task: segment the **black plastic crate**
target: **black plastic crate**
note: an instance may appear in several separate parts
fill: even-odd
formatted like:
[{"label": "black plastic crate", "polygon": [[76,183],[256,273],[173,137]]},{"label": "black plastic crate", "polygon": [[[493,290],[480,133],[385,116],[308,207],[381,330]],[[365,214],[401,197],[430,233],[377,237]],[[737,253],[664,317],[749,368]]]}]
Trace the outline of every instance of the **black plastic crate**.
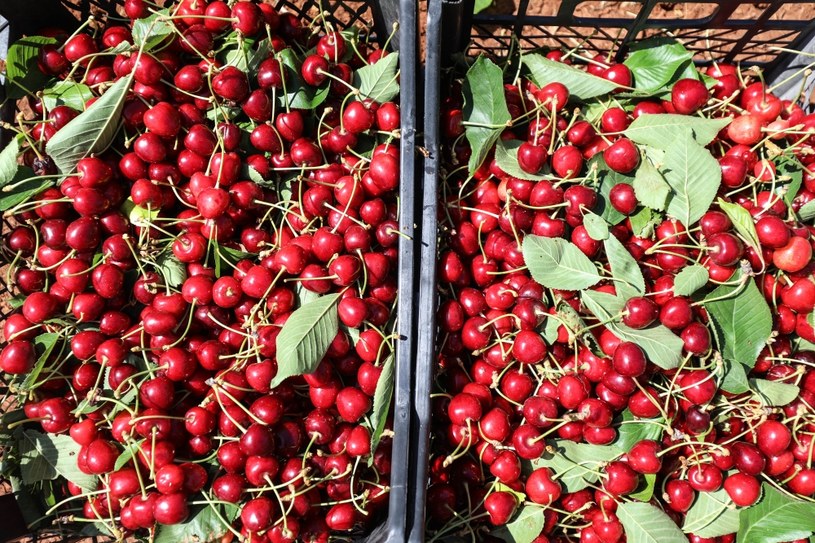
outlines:
[{"label": "black plastic crate", "polygon": [[[668,37],[679,39],[694,55],[694,61],[699,64],[721,61],[759,66],[764,72],[766,80],[777,83],[776,95],[785,99],[795,99],[801,90],[802,71],[814,58],[796,55],[794,51],[815,52],[815,3],[804,0],[757,2],[746,0],[663,2],[655,0],[611,1],[585,0],[520,0],[513,2],[494,0],[493,6],[473,16],[474,0],[428,0],[424,92],[424,144],[423,193],[421,203],[421,267],[417,317],[417,347],[413,434],[412,501],[410,541],[414,543],[425,541],[424,526],[430,445],[431,399],[436,363],[436,313],[438,302],[436,285],[438,254],[440,143],[440,105],[452,77],[450,67],[464,56],[470,59],[482,54],[497,60],[505,59],[519,47],[525,50],[557,48],[602,52],[615,51],[619,60],[625,55],[629,44],[645,38]],[[674,11],[690,5],[703,10],[703,16],[687,18]],[[805,97],[814,89],[815,77],[807,77]]]},{"label": "black plastic crate", "polygon": [[[370,543],[406,541],[408,529],[409,452],[411,448],[411,418],[413,371],[415,356],[414,299],[418,253],[414,250],[415,206],[418,179],[415,146],[416,133],[417,82],[420,70],[417,16],[417,3],[412,0],[260,0],[273,4],[278,11],[287,11],[303,17],[315,17],[322,11],[336,28],[366,27],[371,39],[383,46],[397,22],[400,29],[389,42],[389,48],[400,52],[400,95],[399,100],[401,116],[400,163],[401,172],[399,221],[400,227],[398,282],[399,300],[397,323],[398,342],[396,349],[392,415],[394,434],[393,438],[388,516],[362,541]],[[70,28],[91,15],[102,19],[122,4],[122,0],[36,0],[36,9],[32,9],[32,0],[0,0],[0,38],[5,34],[8,45],[26,34],[36,34],[39,29],[48,26],[63,26]],[[13,310],[2,302],[14,294],[3,278],[0,282],[0,323]],[[54,530],[31,535],[32,542],[47,538],[53,542]],[[0,113],[0,118],[7,119],[13,114],[15,104],[7,104]],[[0,253],[0,270],[5,271],[6,257]],[[4,232],[12,226],[4,219],[2,225]],[[59,540],[67,540],[67,535],[58,535]],[[5,98],[0,85],[0,99]]]}]

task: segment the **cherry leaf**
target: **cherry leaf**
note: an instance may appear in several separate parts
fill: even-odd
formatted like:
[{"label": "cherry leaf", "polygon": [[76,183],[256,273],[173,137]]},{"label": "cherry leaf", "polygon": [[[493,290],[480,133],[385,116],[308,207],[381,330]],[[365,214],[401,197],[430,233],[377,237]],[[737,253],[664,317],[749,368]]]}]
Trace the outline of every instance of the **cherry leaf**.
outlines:
[{"label": "cherry leaf", "polygon": [[649,160],[643,160],[641,164],[637,169],[634,177],[633,186],[637,200],[642,204],[650,208],[663,211],[665,210],[667,200],[671,192],[671,188],[665,180],[660,172],[653,166]]},{"label": "cherry leaf", "polygon": [[723,128],[730,124],[730,119],[708,119],[700,117],[674,114],[646,114],[640,116],[632,122],[624,132],[624,135],[636,143],[647,145],[662,149],[674,149],[670,142],[676,137],[677,131],[691,129],[696,142],[703,146],[709,144]]},{"label": "cherry leaf", "polygon": [[548,238],[540,236],[527,235],[522,242],[522,250],[525,261],[534,280],[545,287],[564,290],[581,290],[596,284],[601,278],[592,261],[575,245],[568,241],[561,238]]},{"label": "cherry leaf", "polygon": [[705,538],[713,538],[738,531],[739,523],[739,513],[728,494],[724,489],[713,492],[700,492],[692,506],[687,513],[681,529],[686,533],[692,533]]},{"label": "cherry leaf", "polygon": [[772,332],[772,317],[769,306],[752,278],[742,275],[741,270],[737,270],[729,280],[712,291],[704,300],[704,305],[720,333],[720,343],[719,348],[724,358],[742,363],[749,368],[753,367],[761,351],[769,339]]},{"label": "cherry leaf", "polygon": [[664,419],[660,418],[656,419],[639,419],[634,416],[629,409],[625,409],[622,414],[622,418],[618,428],[618,436],[613,444],[624,451],[629,451],[634,444],[642,440],[656,440],[660,438],[664,431]]},{"label": "cherry leaf", "polygon": [[527,180],[537,181],[552,178],[548,166],[545,166],[544,173],[534,174],[525,171],[520,167],[517,156],[520,146],[523,142],[516,140],[511,140],[505,141],[500,139],[496,142],[495,153],[495,158],[496,162],[501,169],[512,177]]},{"label": "cherry leaf", "polygon": [[60,334],[54,333],[44,333],[37,336],[34,340],[35,347],[41,353],[31,371],[25,375],[25,378],[20,385],[21,390],[31,390],[36,383],[38,378],[55,348],[60,338]]},{"label": "cherry leaf", "polygon": [[18,40],[9,47],[6,57],[7,98],[14,100],[21,98],[27,94],[35,92],[41,88],[44,83],[48,81],[48,77],[39,69],[38,60],[40,49],[45,45],[57,44],[57,40],[51,37],[35,36],[28,36]]},{"label": "cherry leaf", "polygon": [[228,532],[228,526],[238,515],[239,509],[236,505],[221,503],[201,505],[193,507],[189,517],[185,522],[179,524],[159,526],[153,543],[196,543],[208,541],[217,541]]},{"label": "cherry leaf", "polygon": [[721,168],[710,152],[694,140],[693,134],[689,128],[682,127],[669,146],[670,152],[665,154],[662,172],[672,191],[666,209],[667,213],[689,226],[697,222],[709,208],[715,197],[721,181]]},{"label": "cherry leaf", "polygon": [[798,500],[780,492],[771,485],[764,483],[763,488],[763,496],[754,506],[741,510],[739,514],[739,526],[737,532],[737,543],[776,543],[809,537],[815,530],[815,503]]},{"label": "cherry leaf", "polygon": [[723,361],[723,373],[719,387],[728,392],[736,394],[740,394],[748,391],[750,387],[747,376],[747,368],[742,364],[736,361],[725,359]]},{"label": "cherry leaf", "polygon": [[551,451],[547,452],[541,457],[530,462],[533,468],[547,467],[553,470],[559,480],[565,487],[568,492],[574,492],[585,488],[598,481],[600,476],[599,466],[622,455],[624,451],[614,445],[596,445],[584,443],[575,443],[569,440],[557,439],[550,443]]},{"label": "cherry leaf", "polygon": [[81,448],[70,436],[45,434],[34,430],[23,430],[19,435],[20,470],[23,482],[28,485],[47,480],[53,480],[60,476],[85,489],[96,490],[97,480],[95,476],[83,473],[77,466],[77,457]]},{"label": "cherry leaf", "polygon": [[706,285],[709,279],[709,272],[704,266],[697,264],[684,267],[675,277],[673,291],[676,296],[689,296]]},{"label": "cherry leaf", "polygon": [[655,227],[662,220],[659,214],[653,210],[647,207],[642,207],[637,213],[629,217],[632,232],[635,236],[642,237],[651,237]]},{"label": "cherry leaf", "polygon": [[78,111],[84,111],[86,102],[95,96],[87,85],[68,80],[62,80],[43,90],[42,100],[45,107],[49,111],[58,106],[64,105]]},{"label": "cherry leaf", "polygon": [[643,476],[637,490],[629,495],[630,497],[642,502],[646,502],[650,501],[654,494],[656,479],[656,474],[649,473],[643,475]]},{"label": "cherry leaf", "polygon": [[19,167],[17,160],[18,155],[20,150],[18,137],[13,137],[6,147],[0,153],[0,187],[3,187],[13,181],[18,171]]},{"label": "cherry leaf", "polygon": [[286,94],[279,93],[279,103],[283,108],[287,103],[289,108],[298,109],[314,109],[322,103],[327,97],[331,86],[325,82],[322,87],[316,88],[306,84],[301,77],[299,67],[302,63],[293,49],[286,48],[276,54],[281,67],[285,72],[285,78]]},{"label": "cherry leaf", "polygon": [[599,198],[595,211],[611,225],[615,225],[625,220],[626,216],[615,209],[610,202],[610,191],[616,184],[623,183],[632,184],[634,177],[616,172],[610,169],[605,162],[601,153],[598,153],[588,161],[588,165],[589,175],[595,175],[599,185],[597,188]]},{"label": "cherry leaf", "polygon": [[791,207],[793,202],[799,191],[802,185],[804,166],[795,158],[781,155],[775,163],[777,180],[788,179],[789,183],[783,187],[783,198],[788,207]]},{"label": "cherry leaf", "polygon": [[779,407],[787,405],[797,398],[800,393],[799,387],[792,384],[762,379],[749,379],[751,389],[764,405],[772,407]]},{"label": "cherry leaf", "polygon": [[540,54],[527,54],[522,57],[522,62],[530,72],[533,81],[540,87],[553,82],[558,82],[566,86],[572,96],[583,100],[607,94],[616,89],[618,85],[608,80],[593,75],[563,63],[550,60]]},{"label": "cherry leaf", "polygon": [[663,325],[652,325],[646,328],[637,330],[626,326],[618,321],[624,306],[625,300],[609,294],[585,289],[581,294],[581,301],[591,313],[600,320],[606,323],[607,328],[616,336],[625,341],[630,341],[636,343],[644,350],[650,361],[664,369],[677,368],[682,359],[683,340]]},{"label": "cherry leaf", "polygon": [[608,223],[601,217],[591,212],[585,212],[583,219],[583,224],[587,232],[591,238],[597,241],[602,241],[609,238],[609,230]]},{"label": "cherry leaf", "polygon": [[472,151],[468,166],[471,174],[478,169],[494,144],[511,119],[505,99],[502,69],[481,55],[467,72],[463,88],[464,102],[463,118],[465,123],[465,134]]},{"label": "cherry leaf", "polygon": [[637,90],[650,93],[659,91],[673,78],[674,74],[691,61],[694,56],[680,43],[672,39],[657,38],[648,40],[644,40],[631,46],[631,51],[627,59],[623,63],[631,70],[634,81],[634,85]]},{"label": "cherry leaf", "polygon": [[799,219],[803,222],[809,222],[815,219],[815,200],[812,200],[803,205],[798,211],[798,215]]},{"label": "cherry leaf", "polygon": [[636,296],[641,296],[645,294],[645,281],[637,262],[627,249],[613,234],[604,240],[604,247],[615,283],[618,293],[626,293],[625,298]]},{"label": "cherry leaf", "polygon": [[619,504],[617,514],[624,528],[628,543],[687,543],[687,539],[671,518],[663,511],[648,503],[627,502]]},{"label": "cherry leaf", "polygon": [[[394,387],[394,357],[391,353],[387,358],[383,364],[381,373],[377,382],[373,399],[373,404],[371,418],[371,452],[375,451],[380,441],[391,406]],[[370,456],[370,462],[373,462],[373,455]]]},{"label": "cherry leaf", "polygon": [[313,372],[327,352],[339,329],[337,310],[340,294],[336,293],[323,296],[299,308],[293,312],[282,328],[276,339],[278,370],[271,384],[272,389],[289,377]]},{"label": "cherry leaf", "polygon": [[101,153],[110,145],[119,128],[122,110],[133,80],[132,75],[117,81],[97,100],[85,111],[70,121],[51,138],[46,145],[46,150],[62,174],[67,175],[74,171],[78,161],[88,155]]},{"label": "cherry leaf", "polygon": [[171,21],[167,19],[170,14],[168,9],[163,9],[147,17],[141,19],[137,19],[133,22],[131,32],[133,37],[134,43],[137,47],[143,47],[143,51],[150,51],[154,49],[168,37],[174,33],[174,27]]},{"label": "cherry leaf", "polygon": [[756,230],[754,221],[749,211],[737,204],[726,202],[720,198],[718,201],[718,205],[723,212],[729,217],[735,229],[744,239],[749,245],[756,249],[759,254],[761,253],[761,245]]},{"label": "cherry leaf", "polygon": [[363,66],[354,73],[354,84],[360,91],[359,99],[370,99],[380,103],[388,102],[399,94],[398,70],[399,56],[396,52],[385,55],[373,64]]},{"label": "cherry leaf", "polygon": [[505,525],[492,530],[491,535],[509,543],[532,543],[540,534],[543,529],[545,520],[543,507],[532,504],[527,504],[519,508],[512,520]]}]

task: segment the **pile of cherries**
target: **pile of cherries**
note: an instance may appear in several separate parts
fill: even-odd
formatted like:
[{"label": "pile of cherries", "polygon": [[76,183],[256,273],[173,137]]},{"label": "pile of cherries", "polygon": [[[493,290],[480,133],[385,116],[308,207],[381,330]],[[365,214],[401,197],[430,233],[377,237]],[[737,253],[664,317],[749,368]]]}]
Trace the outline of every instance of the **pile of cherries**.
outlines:
[{"label": "pile of cherries", "polygon": [[[440,239],[437,359],[427,529],[439,539],[451,536],[488,541],[501,540],[489,533],[514,520],[524,507],[537,505],[544,522],[534,542],[619,543],[627,538],[616,509],[651,481],[654,496],[643,498],[665,511],[679,526],[699,494],[724,489],[736,507],[752,506],[760,498],[762,481],[770,480],[790,496],[815,496],[815,334],[811,317],[815,304],[815,227],[798,220],[797,211],[815,198],[815,136],[815,115],[807,115],[796,102],[778,99],[754,71],[719,63],[700,70],[711,84],[700,78],[677,79],[665,99],[631,97],[632,73],[625,64],[612,64],[607,55],[598,55],[575,66],[626,88],[593,100],[573,100],[564,84],[553,82],[539,87],[526,75],[504,83],[504,99],[512,120],[499,139],[519,143],[516,166],[528,174],[552,174],[537,181],[504,172],[493,148],[475,172],[467,166],[473,152],[468,142],[463,83],[454,83],[442,106],[443,167],[439,201]],[[600,155],[613,176],[632,173],[641,164],[643,149],[622,133],[640,116],[665,113],[732,120],[707,147],[722,169],[718,197],[749,212],[761,247],[752,247],[716,202],[696,224],[683,224],[663,212],[646,229],[630,220],[644,208],[630,181],[616,183],[606,195],[600,194],[595,170]],[[661,323],[684,342],[681,367],[667,371],[652,363],[641,346],[619,338],[581,303],[579,292],[546,288],[531,278],[522,248],[525,235],[560,238],[573,244],[608,276],[609,257],[584,223],[587,212],[602,213],[603,200],[626,218],[609,229],[635,259],[646,283],[646,295],[629,298],[620,316],[623,325],[636,330]],[[801,394],[782,407],[766,407],[752,394],[732,394],[718,388],[727,369],[717,351],[712,324],[701,298],[722,283],[732,282],[739,270],[757,285],[772,310],[773,331],[748,377],[798,385]],[[555,452],[553,440],[603,446],[617,442],[622,426],[640,420],[663,426],[607,462],[597,458],[597,478],[571,493],[561,481],[565,474],[534,462]],[[673,294],[675,276],[695,263],[705,267],[710,279],[693,298]],[[789,207],[780,188],[791,179],[775,167],[781,154],[794,159],[803,184]],[[736,534],[707,538],[690,533],[692,543],[731,543]],[[573,55],[553,50],[548,60],[571,63]],[[606,279],[593,289],[615,295],[615,283]],[[546,334],[551,319],[557,320],[556,335]]]},{"label": "pile of cherries", "polygon": [[[320,16],[311,21],[255,1],[185,0],[166,5],[162,16],[147,0],[125,0],[124,19],[110,17],[107,26],[95,21],[69,36],[59,28],[41,31],[57,42],[40,48],[37,65],[46,77],[85,84],[95,93],[87,108],[115,81],[133,76],[121,113],[122,128],[107,151],[83,158],[63,178],[47,153],[47,142],[82,113],[64,104],[48,109],[38,89],[28,89],[29,116],[19,113],[13,126],[20,134],[20,161],[54,185],[5,213],[14,226],[3,235],[3,250],[20,307],[4,320],[0,367],[6,387],[17,394],[25,419],[15,423],[16,431],[69,435],[77,446],[76,464],[81,472],[97,476],[98,486],[91,492],[69,481],[58,484],[53,518],[82,527],[91,521],[115,537],[159,535],[166,524],[195,523],[188,532],[209,541],[222,537],[262,543],[345,539],[368,530],[386,513],[390,468],[391,422],[372,451],[371,407],[384,362],[392,351],[399,231],[397,206],[400,114],[398,103],[361,97],[354,83],[356,72],[389,54],[367,42],[366,31],[342,32]],[[337,292],[339,330],[315,371],[269,387],[277,373],[276,338],[293,311],[315,298]],[[238,47],[269,52],[255,62],[224,64],[223,52]],[[139,44],[134,26],[158,18],[166,36]],[[289,107],[295,84],[301,97],[323,97],[308,108]],[[8,458],[15,458],[15,441],[4,444]]]}]

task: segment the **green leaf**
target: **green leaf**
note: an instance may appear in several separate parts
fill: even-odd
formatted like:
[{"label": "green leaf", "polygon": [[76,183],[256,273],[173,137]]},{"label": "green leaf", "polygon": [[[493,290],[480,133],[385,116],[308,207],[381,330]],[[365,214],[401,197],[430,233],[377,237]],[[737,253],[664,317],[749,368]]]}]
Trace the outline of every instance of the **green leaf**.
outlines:
[{"label": "green leaf", "polygon": [[544,517],[544,508],[538,505],[528,504],[520,507],[511,521],[504,525],[492,530],[490,535],[501,539],[509,543],[530,543],[538,537],[543,529],[545,520]]},{"label": "green leaf", "polygon": [[799,219],[803,222],[809,222],[815,219],[815,200],[812,200],[803,205],[798,211],[798,215]]},{"label": "green leaf", "polygon": [[24,390],[29,390],[36,382],[55,347],[60,337],[58,333],[44,333],[39,335],[34,339],[34,343],[37,349],[41,353],[37,361],[31,371],[27,374],[20,386]]},{"label": "green leaf", "polygon": [[61,80],[43,90],[42,100],[45,107],[49,111],[60,105],[64,105],[78,111],[84,111],[86,102],[95,96],[87,85],[67,80]]},{"label": "green leaf", "polygon": [[681,128],[669,147],[671,152],[666,153],[662,171],[672,191],[666,210],[671,215],[688,227],[698,221],[710,207],[717,193],[721,179],[721,169],[711,153],[695,141],[689,128]]},{"label": "green leaf", "polygon": [[642,237],[650,237],[653,233],[653,229],[660,220],[659,214],[647,207],[643,207],[635,214],[629,217],[632,232],[635,236]]},{"label": "green leaf", "polygon": [[653,209],[664,211],[666,207],[667,200],[671,192],[671,188],[665,180],[661,173],[653,166],[649,160],[643,160],[637,169],[634,177],[633,186],[637,200],[642,204]]},{"label": "green leaf", "polygon": [[40,193],[47,188],[53,185],[53,180],[37,178],[31,168],[24,166],[20,166],[16,174],[10,184],[14,185],[13,190],[7,191],[8,187],[4,187],[0,195],[0,211],[6,211],[22,203],[27,201]]},{"label": "green leaf", "polygon": [[724,489],[713,492],[700,492],[694,503],[686,515],[682,528],[685,533],[692,533],[705,538],[713,538],[738,531],[739,524],[739,513],[728,494]]},{"label": "green leaf", "polygon": [[693,56],[682,44],[672,39],[658,38],[639,42],[632,45],[628,58],[623,63],[632,71],[635,89],[646,92],[655,92],[661,90],[688,61],[692,60]]},{"label": "green leaf", "polygon": [[197,543],[217,541],[228,532],[228,528],[224,521],[230,522],[236,518],[240,509],[235,505],[211,504],[193,507],[190,517],[184,522],[180,524],[159,526],[153,543]]},{"label": "green leaf", "polygon": [[601,217],[591,212],[585,212],[583,219],[583,224],[587,232],[591,238],[598,241],[602,241],[609,238],[609,230],[608,223]]},{"label": "green leaf", "polygon": [[642,440],[658,440],[662,435],[664,431],[664,419],[660,418],[656,419],[639,419],[634,416],[629,409],[625,409],[622,414],[622,419],[618,429],[618,436],[613,444],[625,452],[629,451],[634,444]]},{"label": "green leaf", "polygon": [[611,461],[621,455],[624,451],[613,445],[595,445],[584,443],[576,443],[569,440],[557,439],[550,443],[554,452],[546,452],[541,458],[533,460],[531,463],[534,468],[547,467],[553,470],[557,477],[570,493],[580,490],[599,480],[601,464]]},{"label": "green leaf", "polygon": [[304,287],[302,282],[297,282],[295,288],[294,286],[295,293],[297,296],[298,303],[298,307],[302,307],[320,298],[320,294]]},{"label": "green leaf", "polygon": [[372,429],[371,438],[371,451],[375,451],[381,438],[390,409],[392,401],[394,386],[394,357],[391,353],[387,358],[383,364],[381,373],[375,389],[371,418],[371,425]]},{"label": "green leaf", "polygon": [[628,543],[687,543],[687,538],[673,521],[660,509],[648,503],[627,502],[619,505],[617,511],[618,517],[624,528]]},{"label": "green leaf", "polygon": [[604,240],[604,248],[608,259],[615,285],[620,293],[625,292],[634,296],[640,296],[645,294],[645,281],[637,262],[627,249],[613,234]]},{"label": "green leaf", "polygon": [[128,197],[122,204],[120,208],[123,213],[127,216],[132,225],[148,227],[158,216],[161,210],[157,209],[147,209],[134,203],[131,197]]},{"label": "green leaf", "polygon": [[[741,270],[737,270],[726,283],[740,283],[735,285],[724,284],[717,287],[705,298],[704,305],[721,333],[721,343],[719,348],[724,358],[739,362],[750,368],[754,366],[759,354],[772,334],[772,316],[766,301],[752,278],[742,276]],[[745,286],[739,286],[743,281]]]},{"label": "green leaf", "polygon": [[46,480],[53,480],[60,476],[85,489],[96,490],[96,476],[86,474],[79,470],[76,459],[81,447],[66,435],[54,435],[46,434],[33,430],[23,430],[19,435],[20,466],[23,482],[28,485]]},{"label": "green leaf", "polygon": [[285,71],[285,77],[286,95],[280,94],[278,99],[282,108],[288,103],[289,108],[300,109],[314,109],[326,99],[331,86],[326,82],[322,87],[316,88],[306,84],[301,78],[299,67],[302,63],[293,49],[287,48],[279,52],[277,57],[282,67]]},{"label": "green leaf", "polygon": [[697,264],[684,267],[675,277],[673,291],[676,296],[689,296],[706,285],[709,279],[709,272],[704,266]]},{"label": "green leaf", "polygon": [[67,175],[73,172],[78,161],[88,155],[101,153],[109,146],[119,128],[122,109],[133,79],[132,75],[116,82],[96,101],[85,111],[73,119],[53,136],[46,145],[46,150],[62,174]]},{"label": "green leaf", "polygon": [[182,286],[187,277],[186,266],[170,251],[166,251],[157,259],[158,271],[163,277],[166,284],[171,287],[178,288]]},{"label": "green leaf", "polygon": [[[560,301],[557,305],[556,313],[562,322],[552,318],[547,318],[547,330],[551,322],[554,329],[554,339],[548,343],[553,343],[557,337],[557,329],[562,323],[569,334],[569,343],[573,343],[576,337],[576,332],[582,331],[581,337],[589,339],[592,338],[590,331],[586,330],[585,323],[578,312],[570,305],[564,301]],[[548,336],[545,338],[548,340]]]},{"label": "green leaf", "polygon": [[567,87],[571,96],[583,100],[607,94],[616,89],[618,85],[614,83],[568,65],[550,60],[540,54],[527,54],[523,56],[522,61],[529,71],[534,82],[540,87],[553,82],[559,82]]},{"label": "green leaf", "polygon": [[4,149],[0,154],[0,187],[4,187],[13,181],[19,169],[17,158],[20,150],[18,137],[14,137]]},{"label": "green leaf", "polygon": [[612,225],[615,225],[625,220],[626,216],[622,214],[613,207],[610,202],[610,191],[616,184],[623,183],[632,184],[634,177],[630,176],[613,171],[608,167],[603,158],[602,153],[598,153],[588,161],[589,172],[593,171],[599,184],[598,191],[599,198],[597,207],[594,211]]},{"label": "green leaf", "polygon": [[750,387],[747,376],[747,372],[744,365],[735,361],[723,359],[723,373],[720,386],[725,391],[736,394],[740,394],[748,391]]},{"label": "green leaf", "polygon": [[642,502],[649,502],[653,496],[655,490],[656,474],[649,473],[644,475],[637,490],[629,495],[630,497]]},{"label": "green leaf", "polygon": [[624,132],[624,135],[636,143],[652,146],[661,149],[673,149],[671,144],[680,128],[690,128],[697,143],[704,146],[708,144],[715,138],[719,131],[729,124],[730,119],[708,119],[699,117],[673,114],[645,114],[634,120]]},{"label": "green leaf", "polygon": [[35,36],[28,36],[16,41],[8,49],[6,59],[7,97],[13,100],[21,98],[27,94],[33,93],[42,88],[48,77],[38,67],[38,55],[43,45],[57,44],[57,40],[51,37]]},{"label": "green leaf", "polygon": [[148,52],[153,50],[167,38],[174,33],[174,27],[171,21],[167,19],[170,14],[168,9],[163,9],[143,19],[137,19],[133,22],[131,31],[135,46],[142,47],[144,51]]},{"label": "green leaf", "polygon": [[489,8],[493,4],[493,0],[475,0],[473,14],[477,14]]},{"label": "green leaf", "polygon": [[754,506],[741,510],[739,514],[739,528],[737,532],[737,543],[776,543],[809,537],[815,530],[815,503],[796,500],[777,490],[771,485],[764,483],[763,488],[763,496]]},{"label": "green leaf", "polygon": [[389,53],[373,64],[366,65],[358,69],[354,74],[354,86],[360,90],[359,99],[371,99],[379,103],[387,102],[399,95],[398,71],[399,57],[398,53]]},{"label": "green leaf", "polygon": [[313,372],[323,358],[339,329],[337,310],[340,294],[330,294],[322,296],[316,300],[294,311],[284,325],[276,339],[278,371],[271,384],[273,389],[289,377]]},{"label": "green leaf", "polygon": [[517,156],[519,148],[523,142],[519,140],[504,140],[498,139],[495,148],[495,159],[499,167],[505,172],[511,176],[516,178],[536,181],[550,178],[548,167],[543,171],[546,173],[536,174],[532,174],[525,171],[520,167]]},{"label": "green leaf", "polygon": [[139,440],[137,441],[129,441],[124,444],[124,449],[115,462],[114,469],[118,471],[128,464],[131,460],[135,458],[138,453],[140,445],[143,440]]},{"label": "green leaf", "polygon": [[522,250],[525,261],[534,280],[545,287],[564,290],[581,290],[596,284],[601,278],[592,261],[575,245],[568,241],[561,238],[548,238],[540,236],[527,235],[522,242]]},{"label": "green leaf", "polygon": [[677,336],[663,325],[652,325],[646,328],[637,330],[628,327],[613,319],[621,314],[625,301],[610,294],[590,290],[586,290],[581,293],[581,299],[584,305],[599,319],[605,322],[610,331],[622,340],[636,343],[644,350],[650,361],[664,369],[677,368],[682,359],[683,340]]},{"label": "green leaf", "polygon": [[737,232],[743,237],[748,244],[760,252],[761,245],[757,235],[754,222],[750,213],[740,205],[726,202],[720,198],[718,201],[718,206],[730,219]]},{"label": "green leaf", "polygon": [[797,398],[800,393],[799,387],[792,384],[762,379],[750,379],[749,382],[752,390],[766,406],[776,407],[785,406]]},{"label": "green leaf", "polygon": [[788,207],[790,208],[801,187],[803,178],[803,165],[795,158],[784,156],[780,156],[775,164],[777,177],[782,178],[788,178],[789,182],[784,188],[784,193],[783,198]]},{"label": "green leaf", "polygon": [[470,173],[475,172],[484,160],[499,136],[511,119],[505,99],[502,70],[491,61],[481,55],[467,72],[463,87],[464,103],[463,118],[465,123],[472,123],[465,125],[465,134],[471,148],[472,152],[468,165]]}]

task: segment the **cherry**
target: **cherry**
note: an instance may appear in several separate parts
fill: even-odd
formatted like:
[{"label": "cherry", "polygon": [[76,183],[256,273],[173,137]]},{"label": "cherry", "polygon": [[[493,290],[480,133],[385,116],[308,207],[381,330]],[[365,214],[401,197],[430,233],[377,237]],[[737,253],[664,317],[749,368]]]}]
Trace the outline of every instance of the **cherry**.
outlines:
[{"label": "cherry", "polygon": [[788,272],[796,272],[802,270],[810,261],[812,257],[812,248],[805,238],[797,236],[791,236],[786,244],[774,251],[772,256],[773,264],[781,270]]},{"label": "cherry", "polygon": [[634,144],[627,138],[621,137],[603,152],[603,156],[607,165],[616,172],[624,174],[629,173],[635,169],[639,163],[639,152]]},{"label": "cherry", "polygon": [[646,474],[651,473],[658,473],[662,466],[662,460],[659,454],[661,447],[656,441],[648,440],[643,440],[634,444],[628,454],[628,461],[631,467],[637,472]]},{"label": "cherry", "polygon": [[518,504],[515,495],[509,492],[501,491],[491,493],[487,496],[484,502],[484,507],[489,516],[490,523],[494,526],[500,526],[506,524],[513,515]]},{"label": "cherry", "polygon": [[708,101],[709,95],[707,87],[700,80],[689,78],[685,78],[677,81],[672,88],[671,93],[671,104],[677,113],[685,115],[690,115],[696,112]]},{"label": "cherry", "polygon": [[742,507],[748,507],[756,503],[761,493],[761,487],[756,477],[742,473],[736,473],[728,476],[724,483],[725,490],[736,505]]},{"label": "cherry", "polygon": [[791,442],[792,436],[790,430],[783,424],[774,420],[768,420],[758,425],[756,443],[760,451],[768,456],[777,456],[787,450]]},{"label": "cherry", "polygon": [[37,357],[32,343],[20,339],[9,342],[0,354],[0,369],[6,373],[15,374],[24,374],[30,372],[34,365]]},{"label": "cherry", "polygon": [[619,461],[614,461],[605,466],[605,477],[602,488],[611,494],[617,496],[629,494],[637,488],[639,481],[638,474],[626,463]]},{"label": "cherry", "polygon": [[688,482],[693,489],[700,492],[712,492],[717,490],[721,487],[723,480],[722,472],[719,468],[711,464],[695,464],[688,469]]},{"label": "cherry", "polygon": [[541,171],[548,157],[547,149],[543,146],[527,142],[523,142],[518,149],[518,162],[521,169],[527,173],[536,174]]},{"label": "cherry", "polygon": [[612,206],[619,212],[625,215],[631,215],[636,209],[639,204],[632,186],[626,183],[618,183],[611,188],[609,195],[609,200]]},{"label": "cherry", "polygon": [[622,320],[625,325],[635,329],[641,329],[647,327],[656,320],[659,314],[660,310],[656,303],[649,298],[643,297],[631,297],[626,303],[624,308],[625,313]]}]

